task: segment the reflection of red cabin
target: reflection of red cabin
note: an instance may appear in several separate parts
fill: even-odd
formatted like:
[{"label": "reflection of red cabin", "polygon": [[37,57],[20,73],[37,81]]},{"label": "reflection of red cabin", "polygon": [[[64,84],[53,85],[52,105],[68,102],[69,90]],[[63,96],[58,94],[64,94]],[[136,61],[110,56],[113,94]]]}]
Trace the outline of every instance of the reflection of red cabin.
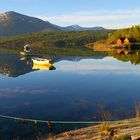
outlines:
[{"label": "reflection of red cabin", "polygon": [[132,38],[118,38],[116,42],[118,46],[119,45],[126,45],[132,43],[136,43],[136,40]]},{"label": "reflection of red cabin", "polygon": [[130,43],[130,39],[126,38],[125,37],[124,44],[129,44]]},{"label": "reflection of red cabin", "polygon": [[124,38],[118,38],[116,42],[118,46],[119,45],[122,45],[124,42]]}]

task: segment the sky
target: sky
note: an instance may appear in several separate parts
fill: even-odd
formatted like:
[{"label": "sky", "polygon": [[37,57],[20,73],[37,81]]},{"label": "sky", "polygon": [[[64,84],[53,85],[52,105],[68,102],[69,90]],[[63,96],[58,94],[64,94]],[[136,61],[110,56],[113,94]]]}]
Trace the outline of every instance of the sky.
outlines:
[{"label": "sky", "polygon": [[106,28],[113,29],[119,28],[130,27],[134,25],[140,24],[140,0],[0,0],[0,13],[3,13],[7,11],[13,11],[27,15],[37,17],[61,26],[67,26],[77,24],[84,27],[87,27],[102,26]]}]

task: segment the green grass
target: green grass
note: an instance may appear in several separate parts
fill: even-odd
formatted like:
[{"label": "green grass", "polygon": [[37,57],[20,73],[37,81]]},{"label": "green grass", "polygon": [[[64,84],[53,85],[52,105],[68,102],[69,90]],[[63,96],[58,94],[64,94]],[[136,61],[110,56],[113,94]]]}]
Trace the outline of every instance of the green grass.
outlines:
[{"label": "green grass", "polygon": [[114,140],[131,140],[131,136],[129,135],[123,135],[121,136],[120,136],[116,139]]}]

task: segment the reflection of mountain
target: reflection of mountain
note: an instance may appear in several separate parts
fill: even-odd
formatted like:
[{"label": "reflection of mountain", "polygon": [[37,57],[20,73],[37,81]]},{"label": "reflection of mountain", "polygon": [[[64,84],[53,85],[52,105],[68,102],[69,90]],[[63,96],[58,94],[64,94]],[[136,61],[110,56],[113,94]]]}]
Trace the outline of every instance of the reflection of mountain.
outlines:
[{"label": "reflection of mountain", "polygon": [[[34,71],[33,68],[32,64],[29,64],[27,65],[26,59],[21,61],[18,55],[12,54],[0,54],[0,74],[5,75],[9,77],[17,77],[24,74]],[[83,59],[103,59],[104,57],[105,56],[100,56],[84,57],[77,57],[68,56],[64,57],[53,57],[52,59],[55,63],[63,60],[74,61],[79,61]],[[52,67],[48,69],[50,70],[54,70],[55,69],[52,65]],[[39,69],[40,68],[36,69],[39,70]],[[44,67],[43,68],[44,70]],[[45,68],[46,70],[46,67]]]},{"label": "reflection of mountain", "polygon": [[5,75],[9,77],[17,77],[17,76],[25,74],[30,72],[34,70],[32,70],[32,65],[27,65],[25,60],[23,61],[20,60],[18,56],[19,55],[7,54],[0,54],[0,74]]},{"label": "reflection of mountain", "polygon": [[[26,59],[21,61],[19,56],[14,54],[0,54],[0,74],[10,77],[17,77],[24,74],[37,70],[42,69],[44,69],[44,67],[38,68],[34,70],[33,67],[33,65],[29,63],[30,64],[27,64]],[[100,56],[84,57],[77,57],[68,56],[64,57],[53,57],[52,59],[54,63],[64,60],[71,61],[77,61],[75,62],[85,59],[102,59],[106,56]],[[50,70],[54,70],[55,69],[52,65],[52,67],[48,69]],[[46,67],[45,68],[46,70]]]},{"label": "reflection of mountain", "polygon": [[73,56],[66,56],[62,57],[54,57],[53,60],[55,63],[63,60],[71,61],[76,62],[80,61],[84,59],[102,59],[106,56],[94,56],[88,57],[78,56],[80,57],[75,56],[71,57]]}]

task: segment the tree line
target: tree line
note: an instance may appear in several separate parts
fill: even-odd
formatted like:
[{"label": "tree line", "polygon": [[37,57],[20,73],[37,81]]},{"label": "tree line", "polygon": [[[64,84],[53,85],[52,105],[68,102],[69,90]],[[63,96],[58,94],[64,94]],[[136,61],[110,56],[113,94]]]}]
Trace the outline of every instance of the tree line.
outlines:
[{"label": "tree line", "polygon": [[11,49],[22,50],[24,45],[27,44],[32,44],[35,48],[40,49],[53,48],[57,47],[58,48],[71,48],[69,47],[76,48],[86,47],[84,46],[89,43],[98,41],[102,39],[107,39],[110,32],[112,33],[114,31],[110,30],[103,30],[101,31],[76,31],[58,32],[48,32],[32,33],[21,35],[20,35],[9,37],[0,38],[0,47],[3,48],[7,48]]},{"label": "tree line", "polygon": [[136,40],[138,42],[140,42],[140,25],[136,25],[134,26],[130,27],[132,28],[120,29],[116,31],[116,32],[111,35],[109,39],[110,39],[114,40],[118,38],[123,38],[127,37],[128,38],[132,38]]}]

